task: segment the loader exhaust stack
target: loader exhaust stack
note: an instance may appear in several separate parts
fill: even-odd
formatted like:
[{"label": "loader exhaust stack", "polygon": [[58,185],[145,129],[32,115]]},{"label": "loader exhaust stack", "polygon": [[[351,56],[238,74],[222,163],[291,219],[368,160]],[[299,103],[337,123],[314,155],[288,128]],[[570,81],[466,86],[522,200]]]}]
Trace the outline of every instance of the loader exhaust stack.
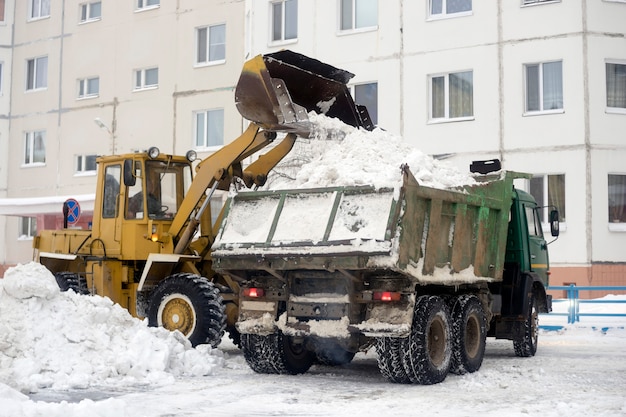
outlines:
[{"label": "loader exhaust stack", "polygon": [[292,132],[307,138],[312,129],[308,116],[311,111],[340,119],[346,124],[370,130],[374,127],[365,106],[355,104],[346,83],[355,75],[319,61],[288,50],[278,52],[255,57],[245,63],[235,91],[235,99],[238,110],[243,117],[258,124],[267,130]]}]

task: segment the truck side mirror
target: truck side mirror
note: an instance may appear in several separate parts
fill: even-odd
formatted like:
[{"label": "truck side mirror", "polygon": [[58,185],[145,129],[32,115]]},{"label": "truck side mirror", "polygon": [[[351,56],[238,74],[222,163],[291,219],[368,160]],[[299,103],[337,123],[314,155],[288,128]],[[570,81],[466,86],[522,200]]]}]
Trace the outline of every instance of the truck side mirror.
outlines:
[{"label": "truck side mirror", "polygon": [[125,187],[126,186],[134,186],[136,183],[136,177],[134,171],[134,161],[131,159],[125,159],[124,162],[123,178]]},{"label": "truck side mirror", "polygon": [[557,210],[551,210],[549,216],[551,234],[554,238],[559,236],[559,214]]}]

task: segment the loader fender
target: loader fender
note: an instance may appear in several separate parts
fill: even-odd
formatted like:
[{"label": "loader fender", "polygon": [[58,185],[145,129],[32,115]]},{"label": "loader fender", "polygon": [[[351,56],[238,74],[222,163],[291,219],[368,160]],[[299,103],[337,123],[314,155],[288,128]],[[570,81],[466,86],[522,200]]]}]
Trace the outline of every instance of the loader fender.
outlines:
[{"label": "loader fender", "polygon": [[[190,265],[202,259],[198,256],[178,254],[157,254],[153,253],[149,255],[142,273],[140,281],[137,290],[140,291],[151,288],[159,282],[174,273],[177,268],[183,263]],[[199,275],[198,271],[194,272]]]}]

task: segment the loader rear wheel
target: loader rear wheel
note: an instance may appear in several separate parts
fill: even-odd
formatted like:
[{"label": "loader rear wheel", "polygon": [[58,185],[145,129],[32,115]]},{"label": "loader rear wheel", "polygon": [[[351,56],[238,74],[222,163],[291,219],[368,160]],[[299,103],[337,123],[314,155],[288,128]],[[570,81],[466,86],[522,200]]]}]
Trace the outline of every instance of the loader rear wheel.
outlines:
[{"label": "loader rear wheel", "polygon": [[82,277],[80,277],[77,273],[71,272],[57,272],[55,276],[56,281],[61,291],[64,292],[72,289],[75,293],[84,295],[89,294],[87,287],[86,280]]},{"label": "loader rear wheel", "polygon": [[539,325],[538,308],[538,303],[534,292],[529,299],[529,304],[528,313],[524,321],[516,323],[516,330],[513,339],[515,354],[520,357],[531,357],[535,355],[537,350]]},{"label": "loader rear wheel", "polygon": [[406,384],[411,382],[405,370],[402,362],[403,354],[403,347],[407,343],[406,338],[400,338],[382,337],[377,339],[377,343],[376,347],[378,359],[378,366],[381,373],[388,380],[395,383],[402,383]]},{"label": "loader rear wheel", "polygon": [[484,356],[486,340],[486,321],[484,312],[480,300],[474,295],[464,294],[453,300],[451,308],[452,326],[452,363],[451,372],[458,374],[462,374],[475,372],[481,367]]},{"label": "loader rear wheel", "polygon": [[226,325],[226,316],[224,310],[224,303],[216,287],[206,278],[191,274],[182,273],[173,275],[160,282],[151,295],[148,308],[148,315],[149,325],[163,327],[171,331],[177,330],[187,337],[193,346],[201,344],[209,344],[214,347],[220,344]]},{"label": "loader rear wheel", "polygon": [[307,372],[312,365],[315,357],[313,353],[307,350],[303,343],[297,341],[292,337],[286,336],[281,332],[264,336],[253,334],[241,334],[241,346],[244,356],[251,369],[258,373],[269,374],[289,374],[293,375]]},{"label": "loader rear wheel", "polygon": [[435,384],[443,381],[449,372],[451,365],[451,341],[450,316],[447,305],[440,297],[424,295],[418,298],[415,305],[411,331],[404,349],[403,363],[407,376],[411,382],[426,385]]}]

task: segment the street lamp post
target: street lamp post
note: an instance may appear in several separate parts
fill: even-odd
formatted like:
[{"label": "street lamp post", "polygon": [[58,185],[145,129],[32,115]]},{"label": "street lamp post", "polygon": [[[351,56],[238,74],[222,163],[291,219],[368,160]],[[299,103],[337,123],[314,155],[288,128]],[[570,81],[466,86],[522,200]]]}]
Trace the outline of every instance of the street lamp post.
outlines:
[{"label": "street lamp post", "polygon": [[116,153],[116,148],[115,123],[115,119],[113,122],[113,128],[111,129],[98,117],[94,118],[94,123],[103,130],[104,130],[109,134],[111,143],[111,155],[115,155]]}]

